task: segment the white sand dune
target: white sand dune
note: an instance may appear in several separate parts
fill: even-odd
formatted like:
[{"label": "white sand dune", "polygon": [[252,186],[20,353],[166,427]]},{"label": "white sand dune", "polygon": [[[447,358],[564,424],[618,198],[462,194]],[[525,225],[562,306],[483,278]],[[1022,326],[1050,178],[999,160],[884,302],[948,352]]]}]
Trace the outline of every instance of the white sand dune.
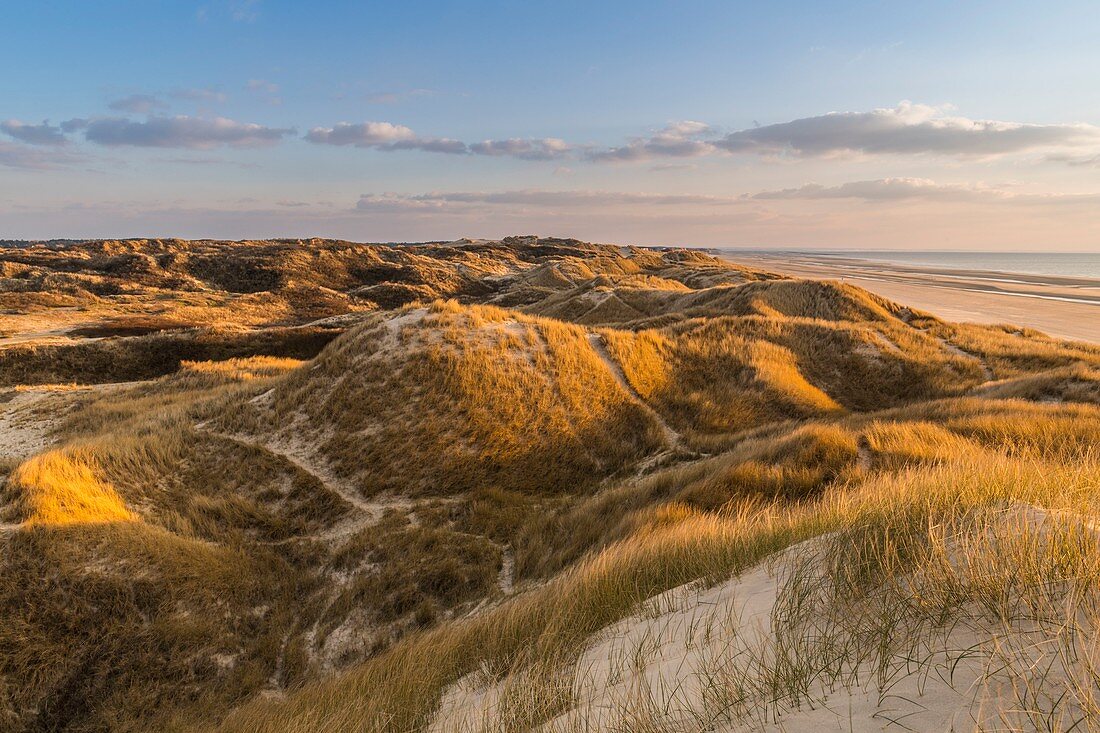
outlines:
[{"label": "white sand dune", "polygon": [[[805,542],[729,581],[707,588],[695,583],[673,589],[647,602],[640,612],[602,631],[570,669],[558,672],[558,680],[548,685],[546,673],[488,683],[482,674],[468,675],[449,691],[432,726],[433,733],[458,733],[507,729],[500,722],[520,719],[546,701],[546,691],[558,684],[563,712],[535,729],[545,731],[621,731],[686,732],[811,731],[820,732],[1033,730],[1074,677],[1069,667],[1089,665],[1087,660],[1068,660],[1063,638],[1036,624],[1003,625],[982,619],[957,620],[945,628],[924,628],[910,638],[896,629],[888,649],[863,648],[833,625],[803,618],[787,583],[793,575],[814,569],[820,539]],[[1006,520],[1042,529],[1051,518],[1040,510],[1025,506],[1006,513]],[[1053,730],[1068,729],[1073,720],[1048,718]]]}]

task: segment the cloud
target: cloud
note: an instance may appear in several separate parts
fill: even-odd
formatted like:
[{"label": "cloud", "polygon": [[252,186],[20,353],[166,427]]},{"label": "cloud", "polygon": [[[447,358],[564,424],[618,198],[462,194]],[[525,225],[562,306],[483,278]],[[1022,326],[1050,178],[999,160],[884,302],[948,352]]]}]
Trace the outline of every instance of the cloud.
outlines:
[{"label": "cloud", "polygon": [[52,146],[63,145],[66,141],[62,128],[49,125],[48,120],[36,125],[22,122],[18,120],[10,119],[0,122],[0,130],[11,137],[27,144]]},{"label": "cloud", "polygon": [[649,170],[656,172],[669,171],[695,170],[698,166],[693,163],[658,163],[649,167]]},{"label": "cloud", "polygon": [[330,128],[317,127],[310,130],[305,137],[310,142],[333,145],[353,145],[357,147],[374,147],[391,144],[395,142],[415,139],[416,135],[409,127],[383,122],[368,122],[356,124],[341,122]]},{"label": "cloud", "polygon": [[66,133],[71,133],[86,128],[90,120],[83,118],[74,118],[60,123],[61,130]]},{"label": "cloud", "polygon": [[258,92],[265,92],[271,94],[278,93],[280,87],[276,84],[262,79],[251,79],[246,82],[246,87],[249,91]]},{"label": "cloud", "polygon": [[1010,204],[1027,207],[1077,205],[1086,207],[1100,205],[1100,194],[1052,194],[1019,192],[1008,186],[995,187],[937,183],[928,179],[897,178],[849,182],[835,186],[811,184],[789,189],[731,195],[671,194],[591,190],[557,190],[523,189],[492,192],[477,191],[432,192],[415,194],[399,193],[362,194],[355,207],[360,213],[448,213],[539,210],[569,212],[631,212],[631,216],[655,217],[683,215],[688,211],[703,216],[741,212],[764,216],[776,215],[761,207],[765,202],[847,199],[879,203],[919,201],[947,204]]},{"label": "cloud", "polygon": [[1050,162],[1063,163],[1070,166],[1077,167],[1100,167],[1100,154],[1088,156],[1079,156],[1063,154],[1054,154],[1046,157],[1046,160]]},{"label": "cloud", "polygon": [[674,123],[650,136],[635,138],[620,146],[588,149],[583,156],[588,160],[598,162],[632,162],[666,158],[688,158],[719,154],[749,154],[771,156],[824,157],[848,154],[875,155],[934,155],[963,158],[986,158],[1005,155],[1073,150],[1100,151],[1100,127],[1082,123],[1038,124],[972,119],[948,114],[948,109],[903,101],[895,107],[859,112],[832,113],[718,135],[705,123],[687,121]]},{"label": "cloud", "polygon": [[168,108],[168,105],[153,95],[147,94],[133,94],[126,97],[115,100],[109,103],[108,107],[113,110],[138,114],[148,114],[156,110],[163,110]]},{"label": "cloud", "polygon": [[276,144],[285,136],[293,134],[294,129],[272,128],[252,123],[244,123],[221,117],[211,119],[187,116],[152,117],[143,122],[120,118],[102,118],[87,120],[71,120],[68,124],[73,127],[83,129],[85,138],[89,141],[108,146],[121,146],[206,149],[222,146],[241,147],[258,147]]},{"label": "cloud", "polygon": [[422,138],[418,137],[413,139],[394,142],[388,149],[395,150],[418,150],[448,154],[468,154],[468,148],[465,143],[458,140],[447,138]]},{"label": "cloud", "polygon": [[551,160],[567,156],[572,150],[572,146],[560,139],[554,138],[531,139],[523,138],[511,138],[502,140],[488,140],[470,145],[469,150],[474,154],[498,157],[503,156],[514,157],[527,160]]},{"label": "cloud", "polygon": [[385,122],[348,123],[342,122],[330,128],[319,127],[311,129],[304,138],[312,143],[342,146],[350,146],[388,151],[403,150],[418,150],[454,154],[464,154],[468,152],[468,148],[464,142],[447,138],[421,137],[417,135],[408,127]]},{"label": "cloud", "polygon": [[78,163],[84,160],[81,156],[75,155],[62,149],[36,147],[0,141],[0,167],[33,170],[47,170]]},{"label": "cloud", "polygon": [[987,200],[991,198],[1002,198],[1010,194],[1001,189],[953,184],[940,184],[928,179],[914,178],[887,178],[883,179],[848,182],[833,187],[810,183],[799,187],[755,193],[747,197],[758,200],[812,200],[835,199],[861,199],[867,201],[893,201],[911,199],[929,199],[955,201],[960,200]]},{"label": "cloud", "polygon": [[946,115],[944,109],[902,101],[897,107],[861,112],[832,113],[733,132],[712,142],[716,147],[731,153],[786,154],[803,157],[836,155],[847,153],[901,155],[939,155],[961,157],[985,157],[1066,148],[1100,148],[1100,128],[1086,124],[1033,124],[971,119]]},{"label": "cloud", "polygon": [[887,178],[882,179],[848,182],[834,186],[826,186],[810,183],[800,187],[746,194],[744,198],[754,200],[803,200],[856,199],[868,202],[892,202],[914,200],[954,203],[976,203],[1033,205],[1100,204],[1100,194],[1036,193],[1016,190],[1013,186],[997,186],[938,183],[932,180],[919,178]]},{"label": "cloud", "polygon": [[717,150],[714,144],[700,138],[711,132],[710,126],[704,123],[693,121],[678,121],[670,124],[650,137],[635,138],[626,145],[604,149],[589,150],[585,156],[589,161],[630,162],[669,157],[680,158],[696,157],[711,154]]},{"label": "cloud", "polygon": [[565,157],[572,149],[565,141],[553,138],[532,139],[516,138],[501,140],[489,140],[468,145],[462,141],[450,138],[420,136],[407,126],[385,122],[372,121],[361,123],[341,122],[332,127],[318,127],[311,129],[304,138],[312,143],[363,148],[387,151],[414,150],[460,155],[470,154],[497,157],[512,157],[530,160],[549,160]]},{"label": "cloud", "polygon": [[181,88],[172,90],[167,95],[173,98],[190,101],[194,101],[212,103],[224,103],[229,98],[225,93],[211,88]]},{"label": "cloud", "polygon": [[550,208],[598,208],[612,206],[618,207],[631,206],[635,207],[688,205],[699,206],[726,206],[743,204],[744,198],[685,194],[662,194],[584,190],[556,191],[526,189],[495,192],[437,192],[418,194],[363,194],[355,207],[361,211],[370,212],[410,210],[436,210],[474,205]]}]

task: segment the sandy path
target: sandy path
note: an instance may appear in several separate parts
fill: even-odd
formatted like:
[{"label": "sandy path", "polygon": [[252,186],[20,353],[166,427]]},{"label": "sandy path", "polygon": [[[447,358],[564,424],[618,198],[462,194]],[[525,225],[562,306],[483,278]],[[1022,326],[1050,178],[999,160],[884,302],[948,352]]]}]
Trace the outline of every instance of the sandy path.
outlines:
[{"label": "sandy path", "polygon": [[515,572],[515,564],[513,552],[509,546],[502,547],[502,566],[498,578],[498,586],[501,592],[506,595],[510,594],[514,588]]},{"label": "sandy path", "polygon": [[857,447],[857,463],[864,472],[868,472],[872,470],[873,466],[873,457],[869,442],[865,435],[861,435],[858,440]]},{"label": "sandy path", "polygon": [[41,414],[41,403],[56,392],[49,390],[25,389],[6,393],[11,397],[5,402],[0,404],[0,459],[20,460],[46,449],[52,443],[48,437],[54,426],[56,421]]},{"label": "sandy path", "polygon": [[[0,404],[0,459],[13,462],[19,462],[50,447],[52,442],[48,436],[54,427],[56,421],[42,414],[39,408],[44,407],[41,403],[55,392],[47,389],[37,390],[7,391],[4,396],[10,398],[5,402]],[[22,527],[22,523],[0,522],[0,536],[8,535]]]},{"label": "sandy path", "polygon": [[993,371],[989,365],[979,356],[970,352],[966,351],[945,339],[933,336],[944,349],[957,356],[976,361],[982,370],[985,382],[987,383],[995,380],[995,376]]},{"label": "sandy path", "polygon": [[651,406],[644,399],[630,383],[618,362],[611,355],[607,349],[604,337],[598,333],[588,333],[588,339],[591,346],[623,390],[658,423],[664,435],[665,441],[672,449],[679,449],[683,447],[683,439],[680,433],[670,426],[664,418]]},{"label": "sandy path", "polygon": [[414,505],[406,499],[396,499],[385,501],[371,501],[364,498],[357,489],[338,478],[329,470],[310,461],[304,451],[293,446],[275,443],[263,443],[214,431],[201,422],[195,428],[221,439],[228,440],[248,448],[264,451],[279,457],[299,471],[308,475],[330,491],[338,495],[355,510],[352,516],[339,522],[324,532],[318,534],[315,538],[328,541],[340,541],[348,538],[378,520],[388,509],[409,509]]}]

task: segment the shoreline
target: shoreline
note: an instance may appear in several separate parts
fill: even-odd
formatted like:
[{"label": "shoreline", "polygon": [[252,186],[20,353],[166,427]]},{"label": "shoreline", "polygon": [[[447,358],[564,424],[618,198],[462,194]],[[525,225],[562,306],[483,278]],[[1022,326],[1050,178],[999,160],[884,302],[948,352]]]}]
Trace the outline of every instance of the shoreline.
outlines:
[{"label": "shoreline", "polygon": [[1054,337],[1096,343],[1100,342],[1100,278],[1048,275],[899,263],[840,255],[782,252],[772,253],[711,250],[721,259],[800,278],[837,280],[853,284],[894,301],[930,312],[947,320],[988,324],[1009,324],[1033,328]]}]

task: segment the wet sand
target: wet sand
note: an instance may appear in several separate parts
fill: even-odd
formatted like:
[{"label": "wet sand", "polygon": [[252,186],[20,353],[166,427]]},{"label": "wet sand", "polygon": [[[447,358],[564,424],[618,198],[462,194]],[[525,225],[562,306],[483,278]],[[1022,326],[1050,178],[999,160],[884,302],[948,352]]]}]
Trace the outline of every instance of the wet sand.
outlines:
[{"label": "wet sand", "polygon": [[858,286],[900,303],[924,310],[950,321],[984,323],[1006,323],[1033,328],[1052,336],[1100,343],[1100,279],[944,268],[802,253],[779,253],[743,252],[728,250],[714,252],[727,260],[757,268],[803,278],[841,280]]}]

